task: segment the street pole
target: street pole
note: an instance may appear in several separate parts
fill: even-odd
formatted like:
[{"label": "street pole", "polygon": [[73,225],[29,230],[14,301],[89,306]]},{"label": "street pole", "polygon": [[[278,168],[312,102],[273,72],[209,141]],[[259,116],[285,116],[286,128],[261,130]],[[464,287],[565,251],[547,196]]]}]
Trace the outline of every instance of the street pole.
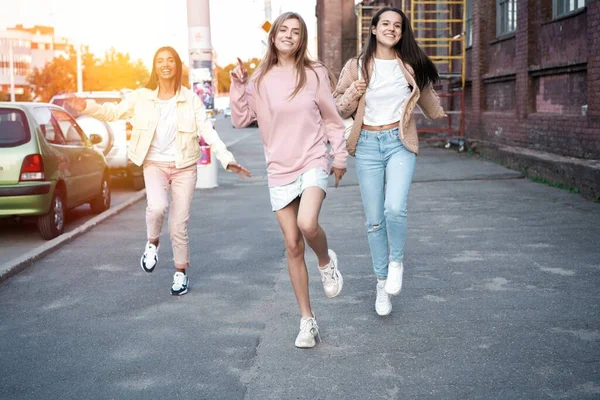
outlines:
[{"label": "street pole", "polygon": [[271,0],[265,0],[265,20],[271,22]]},{"label": "street pole", "polygon": [[10,100],[11,102],[15,102],[15,83],[14,60],[13,47],[13,43],[12,39],[8,39],[9,41],[9,64],[10,86]]},{"label": "street pole", "polygon": [[82,62],[81,47],[81,43],[78,43],[77,46],[76,50],[77,66],[77,92],[82,92],[83,90],[82,77]]},{"label": "street pole", "polygon": [[[77,87],[77,92],[83,92],[82,65],[82,51],[81,51],[83,43],[82,38],[82,33],[83,31],[82,26],[84,18],[75,18],[75,22],[77,31],[76,46],[76,65]],[[82,10],[83,12],[82,1],[77,1],[75,7],[77,15],[83,15]]]},{"label": "street pole", "polygon": [[[212,66],[213,53],[210,28],[210,13],[209,0],[187,0],[188,41],[189,67],[190,88],[201,98],[207,111],[207,118],[214,116],[213,64]],[[218,186],[217,179],[217,169],[216,160],[211,155],[209,146],[202,145],[202,157],[197,166],[198,174],[196,188],[212,188]]]}]

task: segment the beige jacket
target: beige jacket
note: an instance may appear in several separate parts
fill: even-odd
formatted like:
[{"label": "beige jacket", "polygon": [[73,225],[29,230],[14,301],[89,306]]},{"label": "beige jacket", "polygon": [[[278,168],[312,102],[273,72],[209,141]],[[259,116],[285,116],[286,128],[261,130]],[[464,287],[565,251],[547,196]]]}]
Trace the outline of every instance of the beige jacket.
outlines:
[{"label": "beige jacket", "polygon": [[[419,145],[415,120],[412,117],[412,112],[417,104],[428,119],[442,118],[445,114],[440,104],[439,98],[431,85],[425,87],[423,91],[419,89],[416,83],[412,67],[404,63],[397,57],[398,63],[412,89],[411,93],[408,99],[402,106],[400,113],[402,117],[399,121],[399,136],[404,146],[410,151],[416,154],[418,153]],[[362,125],[365,112],[365,96],[360,96],[353,83],[358,79],[358,64],[356,58],[352,58],[346,64],[342,70],[334,95],[338,111],[343,119],[354,115],[354,123],[347,141],[347,149],[350,155],[354,156]]]},{"label": "beige jacket", "polygon": [[[176,168],[183,168],[191,165],[199,161],[201,157],[199,139],[200,135],[210,147],[213,155],[219,159],[224,169],[230,163],[235,161],[233,155],[229,152],[210,122],[207,118],[204,105],[199,97],[183,85],[176,95],[177,111],[176,164]],[[87,100],[87,106],[83,113],[104,121],[113,121],[129,118],[133,129],[128,148],[128,155],[131,161],[137,165],[142,165],[150,147],[160,116],[160,109],[157,101],[158,89],[154,90],[143,88],[135,91],[118,104],[105,103],[101,105],[92,100]]]}]

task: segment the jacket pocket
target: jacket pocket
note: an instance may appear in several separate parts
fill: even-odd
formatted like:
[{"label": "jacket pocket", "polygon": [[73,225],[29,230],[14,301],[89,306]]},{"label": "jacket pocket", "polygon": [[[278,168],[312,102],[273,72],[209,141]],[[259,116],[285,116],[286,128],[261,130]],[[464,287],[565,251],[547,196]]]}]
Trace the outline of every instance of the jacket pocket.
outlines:
[{"label": "jacket pocket", "polygon": [[193,133],[195,134],[197,130],[196,121],[192,119],[186,119],[179,122],[178,121],[177,128],[178,132],[185,133]]},{"label": "jacket pocket", "polygon": [[149,129],[149,125],[150,125],[148,120],[136,119],[132,119],[130,122],[132,126],[132,131],[131,138],[128,144],[128,149],[130,152],[134,152],[137,150],[141,136],[145,134],[145,132]]}]

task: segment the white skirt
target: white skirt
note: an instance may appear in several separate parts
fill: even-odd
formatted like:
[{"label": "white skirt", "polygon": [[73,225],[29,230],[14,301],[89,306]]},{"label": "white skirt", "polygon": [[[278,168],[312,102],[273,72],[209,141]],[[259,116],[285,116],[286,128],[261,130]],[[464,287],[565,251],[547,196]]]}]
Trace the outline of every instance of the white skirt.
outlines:
[{"label": "white skirt", "polygon": [[269,188],[270,194],[270,199],[273,211],[281,210],[297,198],[301,196],[304,190],[308,187],[315,186],[320,188],[327,194],[328,179],[329,175],[323,170],[319,168],[313,168],[302,173],[296,180],[291,183],[286,185]]}]

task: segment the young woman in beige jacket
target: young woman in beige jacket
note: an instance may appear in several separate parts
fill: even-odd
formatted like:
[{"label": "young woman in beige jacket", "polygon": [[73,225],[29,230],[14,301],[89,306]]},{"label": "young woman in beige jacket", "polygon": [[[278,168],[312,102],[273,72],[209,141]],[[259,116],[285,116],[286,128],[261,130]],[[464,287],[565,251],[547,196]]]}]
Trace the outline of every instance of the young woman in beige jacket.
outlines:
[{"label": "young woman in beige jacket", "polygon": [[107,122],[130,118],[133,129],[128,148],[128,157],[137,165],[143,165],[147,199],[146,219],[147,241],[140,263],[143,270],[149,273],[153,271],[158,262],[159,237],[168,207],[168,191],[172,191],[169,220],[169,226],[175,270],[171,291],[172,295],[182,295],[188,292],[189,281],[186,271],[189,266],[189,241],[187,227],[197,176],[197,163],[202,155],[198,137],[202,136],[224,168],[241,176],[250,176],[250,172],[237,163],[207,119],[203,103],[197,95],[182,85],[182,61],[173,47],[162,47],[154,54],[152,71],[146,87],[135,91],[119,104],[105,103],[101,105],[91,100],[73,98],[66,104],[79,112]]},{"label": "young woman in beige jacket", "polygon": [[[375,309],[379,315],[387,315],[392,311],[391,295],[399,295],[402,284],[404,246],[406,241],[407,223],[407,199],[418,150],[418,139],[415,121],[411,116],[415,106],[419,105],[425,116],[432,119],[446,116],[432,87],[439,77],[436,67],[416,43],[407,17],[400,9],[385,6],[372,17],[370,34],[362,54],[348,61],[342,71],[334,94],[338,111],[344,119],[354,115],[354,123],[347,141],[348,153],[356,157],[356,168],[366,220],[367,235],[372,257],[373,268],[377,278]],[[363,78],[359,79],[359,67]]]}]

